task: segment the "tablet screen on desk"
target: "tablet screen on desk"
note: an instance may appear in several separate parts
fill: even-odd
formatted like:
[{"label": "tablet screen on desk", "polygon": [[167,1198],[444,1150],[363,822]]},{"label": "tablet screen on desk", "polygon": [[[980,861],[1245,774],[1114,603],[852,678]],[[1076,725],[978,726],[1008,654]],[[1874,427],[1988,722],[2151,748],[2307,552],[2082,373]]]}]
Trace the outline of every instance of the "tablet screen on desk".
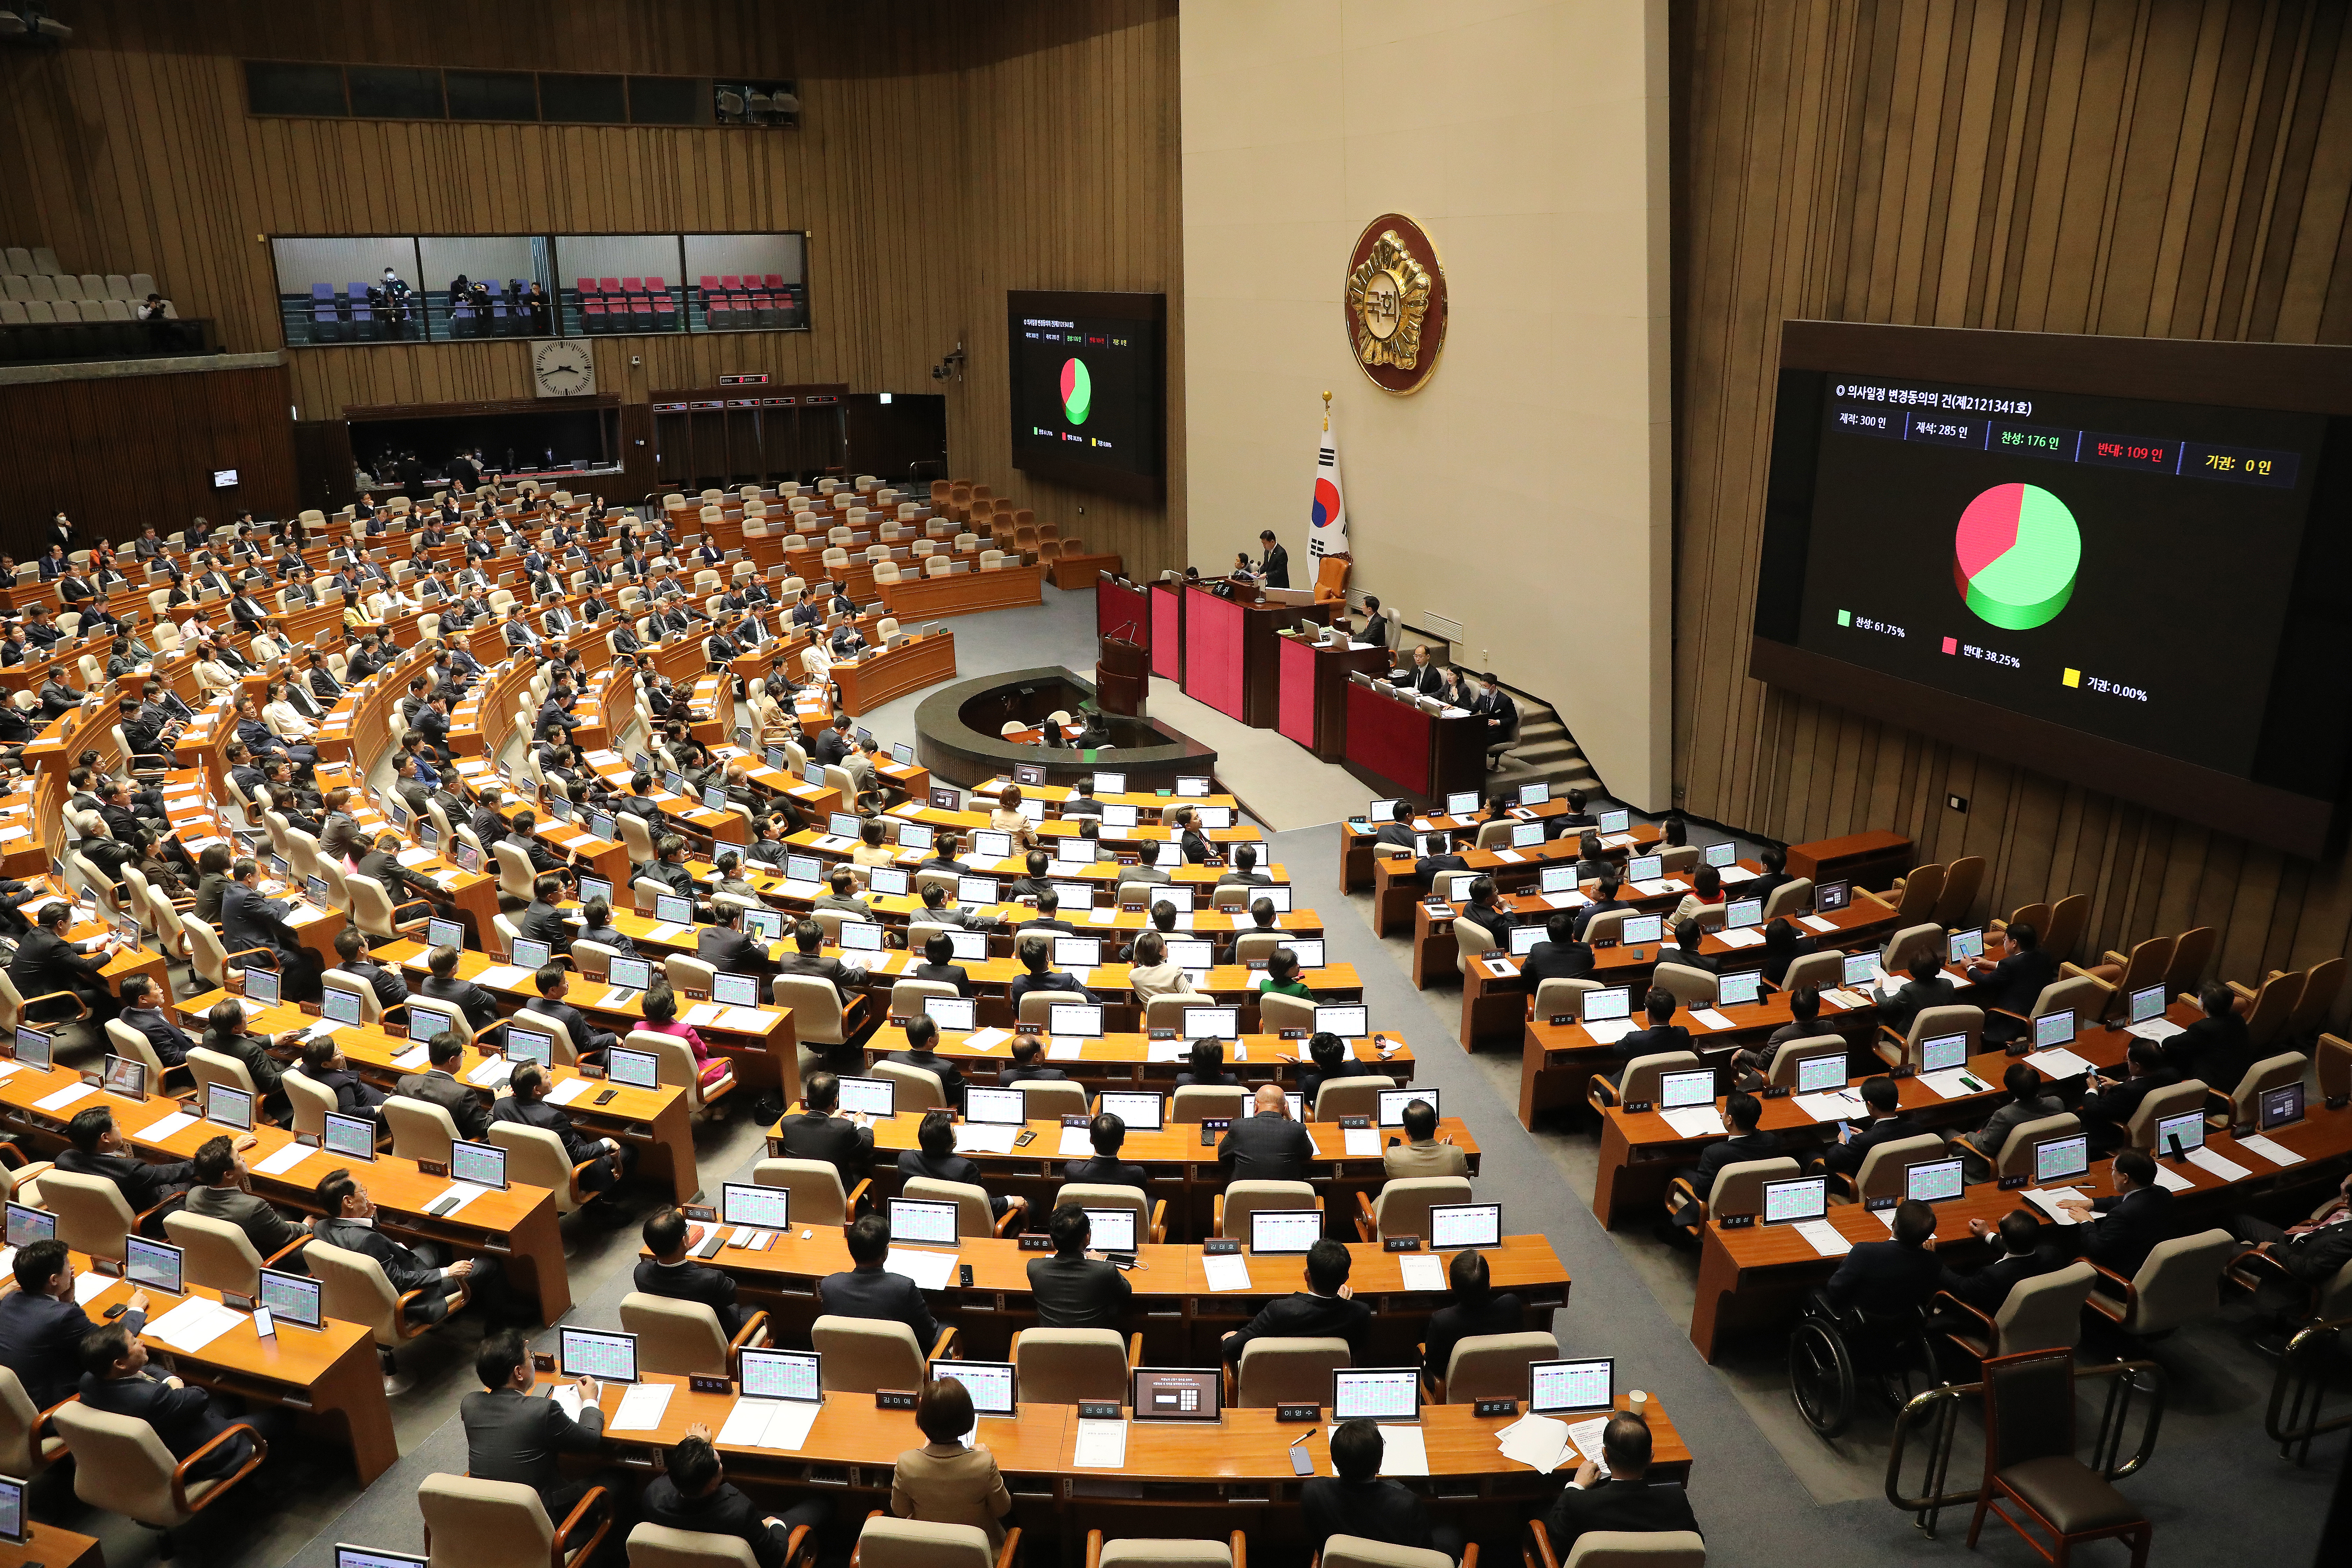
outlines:
[{"label": "tablet screen on desk", "polygon": [[1191,972],[1204,971],[1212,967],[1213,957],[1213,945],[1205,940],[1171,937],[1163,942],[1168,962]]},{"label": "tablet screen on desk", "polygon": [[1876,971],[1877,960],[1875,952],[1864,952],[1847,954],[1842,962],[1841,982],[1843,986],[1866,986],[1873,983]]},{"label": "tablet screen on desk", "polygon": [[143,1060],[109,1054],[104,1059],[102,1084],[106,1091],[133,1098],[144,1098],[147,1067]]},{"label": "tablet screen on desk", "polygon": [[450,1173],[452,1180],[502,1191],[508,1186],[506,1149],[496,1145],[457,1139],[451,1142]]},{"label": "tablet screen on desk", "polygon": [[724,1223],[732,1226],[780,1230],[789,1226],[790,1188],[756,1184],[723,1183],[721,1213]]},{"label": "tablet screen on desk", "polygon": [[1402,1127],[1402,1113],[1408,1106],[1417,1100],[1424,1101],[1442,1115],[1440,1089],[1433,1086],[1382,1089],[1377,1091],[1378,1110],[1377,1124],[1381,1128]]},{"label": "tablet screen on desk", "polygon": [[1049,1005],[1049,1031],[1052,1035],[1096,1037],[1103,1034],[1103,1007],[1100,1004],[1082,1003],[1054,1003]]},{"label": "tablet screen on desk", "polygon": [[1164,1100],[1160,1093],[1147,1091],[1106,1091],[1099,1097],[1101,1113],[1120,1116],[1129,1131],[1143,1130],[1157,1131],[1162,1126]]},{"label": "tablet screen on desk", "polygon": [[1830,1091],[1843,1087],[1846,1078],[1846,1055],[1843,1049],[1802,1057],[1796,1063],[1797,1090],[1808,1094]]},{"label": "tablet screen on desk", "polygon": [[976,906],[992,905],[1000,900],[999,882],[994,878],[974,875],[958,877],[956,897],[959,903]]},{"label": "tablet screen on desk", "polygon": [[1099,847],[1094,840],[1067,837],[1055,839],[1053,847],[1053,858],[1057,865],[1089,865],[1096,862]]},{"label": "tablet screen on desk", "polygon": [[632,1333],[583,1330],[566,1326],[560,1329],[559,1365],[562,1375],[623,1383],[637,1382],[636,1336]]},{"label": "tablet screen on desk", "polygon": [[650,1089],[659,1088],[659,1057],[651,1050],[615,1046],[607,1052],[609,1080],[619,1085]]},{"label": "tablet screen on desk", "polygon": [[259,1305],[269,1310],[274,1317],[307,1328],[319,1329],[323,1321],[320,1281],[314,1278],[265,1268],[259,1271]]},{"label": "tablet screen on desk", "polygon": [[1656,914],[1629,916],[1621,925],[1621,941],[1627,945],[1640,945],[1662,941],[1664,932],[1664,916]]},{"label": "tablet screen on desk", "polygon": [[1360,1418],[1408,1421],[1417,1418],[1420,1406],[1420,1375],[1417,1367],[1391,1368],[1336,1369],[1333,1373],[1331,1418],[1336,1422]]},{"label": "tablet screen on desk", "polygon": [[1204,775],[1180,775],[1174,781],[1175,795],[1180,797],[1200,798],[1208,796],[1211,792],[1211,779]]},{"label": "tablet screen on desk", "polygon": [[689,926],[695,923],[695,905],[690,898],[673,895],[660,895],[656,898],[655,919],[665,923]]},{"label": "tablet screen on desk", "polygon": [[1907,1199],[1930,1204],[1961,1196],[1965,1189],[1962,1156],[1915,1162],[1905,1164],[1905,1194]]},{"label": "tablet screen on desk", "polygon": [[324,1117],[322,1145],[328,1152],[348,1158],[372,1162],[374,1157],[375,1125],[371,1118],[328,1111]]},{"label": "tablet screen on desk", "polygon": [[253,1123],[253,1094],[216,1081],[206,1085],[205,1120],[241,1131],[250,1131]]},{"label": "tablet screen on desk", "polygon": [[1475,815],[1479,809],[1480,798],[1476,791],[1450,792],[1445,797],[1444,810],[1446,815],[1457,817],[1466,817]]},{"label": "tablet screen on desk", "polygon": [[739,919],[745,933],[763,942],[773,942],[782,940],[782,912],[769,909],[744,909],[740,912]]},{"label": "tablet screen on desk", "polygon": [[1546,1414],[1613,1408],[1613,1356],[1531,1363],[1529,1366],[1529,1408],[1532,1413]]},{"label": "tablet screen on desk", "polygon": [[958,1241],[958,1204],[895,1198],[888,1200],[888,1221],[892,1242],[954,1247]]},{"label": "tablet screen on desk", "polygon": [[2033,1047],[2038,1050],[2070,1045],[2076,1037],[2078,1017],[2071,1008],[2040,1016],[2033,1020]]},{"label": "tablet screen on desk", "polygon": [[988,941],[986,932],[966,928],[958,928],[948,931],[954,960],[959,963],[983,963],[988,957]]},{"label": "tablet screen on desk", "polygon": [[183,1293],[183,1250],[177,1246],[152,1241],[134,1235],[126,1237],[126,1258],[125,1275],[132,1283],[173,1295]]},{"label": "tablet screen on desk", "polygon": [[1543,826],[1538,823],[1514,824],[1511,835],[1511,848],[1521,849],[1538,847],[1544,841],[1545,832]]},{"label": "tablet screen on desk", "polygon": [[1524,957],[1539,942],[1548,940],[1547,927],[1536,925],[1518,925],[1511,928],[1508,934],[1508,951],[1515,957]]},{"label": "tablet screen on desk", "polygon": [[1539,874],[1539,891],[1547,893],[1573,892],[1579,890],[1579,882],[1575,867],[1571,865],[1544,866]]},{"label": "tablet screen on desk", "polygon": [[937,1374],[942,1380],[960,1381],[970,1394],[975,1416],[1012,1417],[1016,1415],[1016,1383],[1013,1363],[964,1360],[940,1362]]},{"label": "tablet screen on desk", "polygon": [[1630,813],[1627,809],[1599,812],[1596,818],[1596,831],[1602,835],[1616,835],[1628,832],[1631,821]]},{"label": "tablet screen on desk", "polygon": [[814,1403],[822,1400],[821,1352],[748,1348],[740,1352],[740,1393],[743,1397]]},{"label": "tablet screen on desk", "polygon": [[427,921],[426,934],[428,946],[436,947],[445,946],[464,949],[464,928],[460,922],[452,920],[434,919]]},{"label": "tablet screen on desk", "polygon": [[1732,866],[1736,863],[1738,847],[1735,842],[1727,841],[1706,846],[1702,854],[1703,864],[1719,868]]},{"label": "tablet screen on desk", "polygon": [[1008,858],[1013,850],[1010,835],[1003,831],[981,830],[972,834],[971,846],[974,856],[979,858],[992,860]]},{"label": "tablet screen on desk", "polygon": [[1369,1033],[1369,1008],[1363,1004],[1340,1004],[1337,1005],[1319,1005],[1314,1007],[1312,1026],[1315,1033],[1329,1033],[1347,1040],[1361,1037]]},{"label": "tablet screen on desk", "polygon": [[839,1089],[838,1108],[845,1112],[887,1117],[895,1114],[895,1091],[891,1080],[883,1078],[844,1076],[837,1079]]},{"label": "tablet screen on desk", "polygon": [[1022,1125],[1026,1121],[1026,1097],[1017,1089],[970,1086],[965,1089],[965,1120],[973,1124]]},{"label": "tablet screen on desk", "polygon": [[510,942],[509,958],[513,966],[534,971],[546,964],[551,953],[549,942],[534,939],[517,937]]},{"label": "tablet screen on desk", "polygon": [[1622,1019],[1630,1016],[1631,992],[1630,987],[1619,986],[1581,993],[1580,1017],[1587,1022]]},{"label": "tablet screen on desk", "polygon": [[1926,1072],[1938,1072],[1964,1065],[1967,1056],[1968,1037],[1964,1033],[1929,1037],[1920,1043],[1920,1068]]},{"label": "tablet screen on desk", "polygon": [[244,994],[247,999],[265,1005],[277,1005],[280,999],[279,975],[273,970],[255,965],[244,969]]},{"label": "tablet screen on desk", "polygon": [[1826,1177],[1814,1176],[1769,1181],[1763,1183],[1762,1219],[1766,1225],[1822,1218],[1826,1212]]},{"label": "tablet screen on desk", "polygon": [[1254,1209],[1250,1215],[1249,1251],[1258,1255],[1305,1255],[1322,1236],[1322,1214],[1313,1209]]},{"label": "tablet screen on desk", "polygon": [[1661,1109],[1678,1109],[1711,1104],[1715,1098],[1714,1069],[1703,1068],[1666,1072],[1660,1075],[1658,1102]]},{"label": "tablet screen on desk", "polygon": [[362,1021],[364,1011],[364,1000],[359,993],[330,984],[324,989],[321,998],[321,1013],[324,1019],[340,1026],[358,1026]]},{"label": "tablet screen on desk", "polygon": [[1131,805],[1106,804],[1102,809],[1102,826],[1132,828],[1139,824],[1139,808]]},{"label": "tablet screen on desk", "polygon": [[1475,1249],[1499,1247],[1501,1240],[1500,1204],[1433,1205],[1430,1209],[1430,1244],[1433,1250]]},{"label": "tablet screen on desk", "polygon": [[454,1015],[422,1005],[412,996],[408,1005],[408,1037],[414,1043],[426,1043],[441,1033],[453,1032]]},{"label": "tablet screen on desk", "polygon": [[1724,925],[1726,930],[1740,930],[1761,923],[1763,902],[1760,899],[1748,898],[1728,901],[1726,906]]},{"label": "tablet screen on desk", "polygon": [[1102,963],[1102,942],[1097,938],[1056,935],[1053,943],[1053,962],[1055,966],[1066,969],[1095,967]]},{"label": "tablet screen on desk", "polygon": [[9,1201],[5,1205],[5,1241],[10,1248],[18,1248],[38,1240],[52,1239],[56,1237],[58,1219],[53,1213]]},{"label": "tablet screen on desk", "polygon": [[650,986],[651,973],[650,962],[641,958],[616,956],[609,961],[607,979],[610,985],[626,990],[644,990]]},{"label": "tablet screen on desk", "polygon": [[509,1024],[504,1037],[504,1053],[513,1064],[530,1062],[545,1068],[552,1066],[553,1038],[550,1033],[518,1028]]},{"label": "tablet screen on desk", "polygon": [[1191,1370],[1144,1367],[1133,1372],[1130,1404],[1133,1418],[1139,1421],[1197,1422],[1213,1424],[1221,1419],[1222,1373],[1216,1369]]},{"label": "tablet screen on desk", "polygon": [[2305,1091],[2304,1083],[2295,1082],[2260,1091],[2258,1098],[2258,1121],[2261,1130],[2264,1132],[2299,1123],[2305,1114]]},{"label": "tablet screen on desk", "polygon": [[2162,1016],[2166,1007],[2166,988],[2161,983],[2134,991],[2129,995],[2129,1023],[2136,1024],[2150,1021]]},{"label": "tablet screen on desk", "polygon": [[1758,1001],[1760,988],[1760,973],[1757,971],[1739,971],[1719,975],[1717,1006],[1751,1005]]},{"label": "tablet screen on desk", "polygon": [[882,926],[869,920],[844,920],[840,929],[839,944],[844,951],[875,952],[882,951],[884,946]]},{"label": "tablet screen on desk", "polygon": [[1128,1208],[1103,1208],[1088,1207],[1084,1210],[1089,1220],[1089,1245],[1092,1249],[1106,1253],[1132,1254],[1137,1251],[1138,1231],[1135,1210]]},{"label": "tablet screen on desk", "polygon": [[2034,1176],[2037,1186],[2084,1175],[2088,1170],[2088,1134],[2078,1133],[2037,1141],[2033,1147]]},{"label": "tablet screen on desk", "polygon": [[1180,1014],[1182,1037],[1188,1039],[1209,1039],[1225,1040],[1238,1037],[1239,1011],[1237,1007],[1211,1005],[1185,1008]]},{"label": "tablet screen on desk", "polygon": [[976,1010],[976,998],[929,995],[922,998],[922,1012],[941,1030],[970,1031],[974,1027]]},{"label": "tablet screen on desk", "polygon": [[877,866],[870,868],[868,875],[868,889],[875,893],[888,896],[906,896],[909,890],[909,877],[905,868]]}]

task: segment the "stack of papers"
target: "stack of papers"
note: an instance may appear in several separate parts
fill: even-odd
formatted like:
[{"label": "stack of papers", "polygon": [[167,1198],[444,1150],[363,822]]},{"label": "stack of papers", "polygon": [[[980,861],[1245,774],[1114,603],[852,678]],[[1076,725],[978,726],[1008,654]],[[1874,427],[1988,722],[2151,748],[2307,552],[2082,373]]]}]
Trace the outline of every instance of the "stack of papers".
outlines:
[{"label": "stack of papers", "polygon": [[259,1173],[272,1175],[282,1175],[302,1163],[316,1150],[298,1142],[289,1142],[253,1165],[253,1170]]},{"label": "stack of papers", "polygon": [[1654,880],[1634,882],[1631,885],[1644,897],[1661,897],[1675,889],[1678,884],[1670,879],[1661,878]]},{"label": "stack of papers", "polygon": [[2023,1059],[2052,1079],[2067,1078],[2091,1072],[2094,1067],[2088,1060],[2063,1047],[2029,1054]]},{"label": "stack of papers", "polygon": [[565,1079],[547,1095],[549,1104],[568,1105],[596,1086],[593,1080],[575,1077]]},{"label": "stack of papers", "polygon": [[582,1407],[582,1400],[576,1384],[569,1383],[550,1385],[548,1397],[575,1421],[579,1418]]},{"label": "stack of papers", "polygon": [[55,1091],[36,1101],[36,1109],[54,1110],[69,1106],[87,1097],[101,1092],[98,1086],[77,1082]]},{"label": "stack of papers", "polygon": [[1868,998],[1859,993],[1840,986],[1823,991],[1821,994],[1822,999],[1842,1009],[1853,1009],[1868,1005]]},{"label": "stack of papers", "polygon": [[192,1296],[162,1316],[150,1321],[143,1332],[178,1349],[191,1352],[199,1352],[221,1335],[246,1321],[244,1315],[205,1297]]},{"label": "stack of papers", "polygon": [[1725,1131],[1721,1116],[1713,1105],[1674,1108],[1660,1113],[1679,1136],[1688,1139],[1717,1136]]},{"label": "stack of papers", "polygon": [[2194,1184],[2162,1162],[2157,1163],[2156,1175],[2158,1184],[2168,1191],[2176,1193],[2192,1190]]},{"label": "stack of papers", "polygon": [[1402,1289],[1419,1292],[1440,1292],[1448,1289],[1444,1260],[1436,1253],[1423,1252],[1399,1255]]},{"label": "stack of papers", "polygon": [[1011,1125],[962,1123],[955,1127],[955,1149],[958,1153],[987,1152],[996,1154],[1009,1154],[1013,1151],[1014,1136],[1022,1130]]},{"label": "stack of papers", "polygon": [[143,1141],[161,1142],[185,1127],[194,1124],[198,1119],[192,1114],[183,1111],[175,1111],[139,1131],[137,1136]]},{"label": "stack of papers", "polygon": [[658,1427],[676,1385],[666,1383],[642,1383],[627,1387],[608,1425],[608,1430],[653,1430]]},{"label": "stack of papers", "polygon": [[1560,910],[1577,908],[1589,901],[1579,890],[1564,890],[1540,895],[1541,901],[1552,909]]},{"label": "stack of papers", "polygon": [[1072,1463],[1076,1468],[1117,1470],[1124,1468],[1127,1438],[1127,1425],[1124,1421],[1104,1420],[1082,1420],[1077,1423]]},{"label": "stack of papers", "polygon": [[1244,1292],[1252,1289],[1246,1258],[1240,1254],[1203,1255],[1202,1261],[1203,1275],[1210,1290],[1216,1293]]},{"label": "stack of papers", "polygon": [[2068,1226],[2080,1223],[2074,1215],[2059,1207],[2061,1202],[2084,1195],[2078,1191],[2070,1189],[2052,1190],[2031,1188],[2022,1191],[2020,1197],[2032,1204],[2055,1224]]},{"label": "stack of papers", "polygon": [[514,1064],[504,1057],[493,1057],[483,1061],[465,1075],[467,1082],[477,1087],[491,1087],[505,1083],[511,1074]]},{"label": "stack of papers", "polygon": [[2127,1026],[2126,1032],[2134,1036],[2152,1041],[2160,1041],[2171,1036],[2185,1032],[2185,1027],[2159,1016],[2143,1022]]},{"label": "stack of papers", "polygon": [[2242,1151],[2252,1153],[2277,1165],[2284,1166],[2301,1163],[2305,1157],[2263,1134],[2245,1136],[2238,1140],[2238,1145]]},{"label": "stack of papers", "polygon": [[422,1069],[426,1066],[429,1058],[429,1046],[421,1042],[409,1050],[394,1057],[393,1066],[404,1071]]},{"label": "stack of papers", "polygon": [[1604,1020],[1586,1020],[1582,1026],[1591,1037],[1601,1044],[1613,1044],[1641,1025],[1632,1018]]},{"label": "stack of papers", "polygon": [[1063,1129],[1057,1152],[1060,1157],[1067,1159],[1087,1159],[1093,1157],[1094,1152],[1090,1132],[1087,1127],[1076,1127],[1065,1125]]},{"label": "stack of papers", "polygon": [[1753,926],[1724,931],[1716,933],[1725,944],[1738,948],[1761,945],[1765,939],[1761,929]]},{"label": "stack of papers", "polygon": [[[1826,1218],[1796,1222],[1792,1227],[1801,1237],[1822,1257],[1839,1257],[1851,1250],[1851,1245]],[[1598,1448],[1597,1442],[1592,1451],[1597,1458]]]},{"label": "stack of papers", "polygon": [[1568,1427],[1567,1435],[1580,1458],[1590,1460],[1596,1466],[1601,1479],[1608,1479],[1609,1472],[1602,1447],[1602,1435],[1610,1417],[1603,1415],[1580,1422]]},{"label": "stack of papers", "polygon": [[1826,934],[1837,930],[1835,921],[1826,917],[1819,915],[1808,915],[1800,918],[1800,923],[1815,932]]},{"label": "stack of papers", "polygon": [[1113,924],[1117,919],[1118,911],[1115,907],[1105,906],[1092,909],[1087,911],[1087,922],[1092,925],[1102,926]]},{"label": "stack of papers", "polygon": [[1344,1155],[1350,1157],[1379,1157],[1381,1152],[1380,1131],[1375,1128],[1349,1129],[1343,1130]]},{"label": "stack of papers", "polygon": [[1947,1100],[1987,1091],[1992,1087],[1963,1066],[1919,1076],[1918,1081],[1938,1096]]},{"label": "stack of papers", "polygon": [[1009,1032],[1002,1028],[991,1027],[972,1032],[964,1038],[963,1045],[969,1048],[979,1051],[990,1051],[1013,1037]]},{"label": "stack of papers", "polygon": [[1864,1114],[1865,1108],[1858,1094],[1850,1089],[1843,1089],[1793,1096],[1792,1102],[1817,1121],[1824,1122],[1847,1120]]},{"label": "stack of papers", "polygon": [[717,1436],[717,1443],[727,1446],[797,1451],[805,1442],[823,1405],[813,1401],[772,1401],[739,1398]]},{"label": "stack of papers", "polygon": [[1727,1030],[1736,1026],[1734,1020],[1716,1008],[1709,1006],[1694,1010],[1692,1014],[1693,1019],[1708,1030]]},{"label": "stack of papers", "polygon": [[117,1282],[112,1278],[89,1271],[77,1270],[72,1280],[76,1304],[85,1306]]},{"label": "stack of papers", "polygon": [[1494,851],[1496,859],[1508,864],[1521,863],[1525,858],[1520,852],[1515,849],[1502,848]]},{"label": "stack of papers", "polygon": [[[1052,1060],[1066,1061],[1084,1059],[1085,1038],[1077,1037],[1048,1037],[1047,1059]],[[1155,1061],[1178,1059],[1176,1058],[1161,1058],[1155,1055],[1150,1058]]]},{"label": "stack of papers", "polygon": [[954,1253],[894,1247],[886,1255],[885,1271],[909,1279],[920,1289],[932,1290],[944,1289],[953,1276],[958,1258]]},{"label": "stack of papers", "polygon": [[1724,884],[1734,884],[1754,879],[1759,874],[1738,865],[1733,864],[1717,868],[1719,879]]},{"label": "stack of papers", "polygon": [[1567,1424],[1545,1415],[1531,1413],[1496,1432],[1498,1448],[1504,1457],[1545,1474],[1557,1470],[1572,1451]]},{"label": "stack of papers", "polygon": [[2235,1181],[2242,1179],[2251,1173],[2249,1169],[2220,1155],[2210,1148],[2200,1147],[2188,1151],[2188,1158],[2190,1163],[2226,1181]]}]

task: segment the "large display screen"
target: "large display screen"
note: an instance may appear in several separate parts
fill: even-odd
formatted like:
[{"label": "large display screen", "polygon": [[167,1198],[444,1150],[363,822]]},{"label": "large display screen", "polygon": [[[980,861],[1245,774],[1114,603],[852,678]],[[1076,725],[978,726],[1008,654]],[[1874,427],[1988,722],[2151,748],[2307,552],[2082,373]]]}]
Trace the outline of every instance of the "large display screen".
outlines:
[{"label": "large display screen", "polygon": [[1008,292],[1008,352],[1012,447],[1015,468],[1072,486],[1140,499],[1156,499],[1163,493],[1164,369],[1163,353],[1164,295],[1012,291]]},{"label": "large display screen", "polygon": [[[2210,820],[2264,811],[2273,790],[2321,805],[2282,822],[2220,821],[2231,831],[2314,854],[2342,779],[2348,683],[2311,658],[2347,608],[2344,584],[2312,580],[2343,553],[2309,526],[2345,484],[2344,421],[2315,407],[2259,407],[2130,395],[2213,384],[2182,370],[2134,377],[2122,340],[2053,340],[2105,346],[2055,375],[2046,335],[1921,331],[1914,374],[1900,374],[1904,329],[1872,328],[1841,363],[1835,342],[1811,342],[1781,374],[1756,626],[1758,675],[2111,793]],[[1952,353],[1952,338],[2035,340],[2016,356]],[[2117,359],[2105,386],[2087,388],[2101,356]],[[2158,348],[2242,352],[2244,345],[2164,344]],[[1827,323],[1790,323],[1815,338]]]}]

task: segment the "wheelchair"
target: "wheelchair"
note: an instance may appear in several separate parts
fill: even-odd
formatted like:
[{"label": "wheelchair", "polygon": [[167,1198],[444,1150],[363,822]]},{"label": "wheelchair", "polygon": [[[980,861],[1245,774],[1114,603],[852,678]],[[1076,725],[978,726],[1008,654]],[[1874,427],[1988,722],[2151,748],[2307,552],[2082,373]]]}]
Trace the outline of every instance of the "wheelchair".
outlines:
[{"label": "wheelchair", "polygon": [[1853,1419],[1864,1378],[1869,1379],[1890,1410],[1898,1410],[1916,1394],[1941,1385],[1945,1381],[1928,1331],[1928,1316],[1923,1308],[1886,1315],[1832,1307],[1822,1291],[1811,1295],[1790,1340],[1788,1360],[1792,1398],[1802,1418],[1822,1439],[1835,1438]]}]

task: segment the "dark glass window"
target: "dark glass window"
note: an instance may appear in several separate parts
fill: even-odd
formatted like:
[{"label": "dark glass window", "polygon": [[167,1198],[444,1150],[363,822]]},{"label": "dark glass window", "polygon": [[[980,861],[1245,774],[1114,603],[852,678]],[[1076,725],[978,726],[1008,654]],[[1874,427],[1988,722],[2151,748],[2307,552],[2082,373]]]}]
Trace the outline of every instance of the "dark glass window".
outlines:
[{"label": "dark glass window", "polygon": [[706,84],[697,78],[633,77],[628,79],[630,118],[634,123],[679,125],[709,124],[709,95]]},{"label": "dark glass window", "polygon": [[317,116],[342,116],[347,114],[342,71],[339,66],[248,61],[246,65],[249,110],[256,114]]},{"label": "dark glass window", "polygon": [[542,120],[552,122],[625,123],[628,119],[624,77],[544,73],[539,78]]},{"label": "dark glass window", "polygon": [[397,119],[439,119],[444,117],[441,79],[438,68],[355,66],[347,68],[352,114],[362,117]]},{"label": "dark glass window", "polygon": [[536,121],[539,115],[536,79],[532,72],[445,71],[449,119],[457,120],[493,121]]}]

